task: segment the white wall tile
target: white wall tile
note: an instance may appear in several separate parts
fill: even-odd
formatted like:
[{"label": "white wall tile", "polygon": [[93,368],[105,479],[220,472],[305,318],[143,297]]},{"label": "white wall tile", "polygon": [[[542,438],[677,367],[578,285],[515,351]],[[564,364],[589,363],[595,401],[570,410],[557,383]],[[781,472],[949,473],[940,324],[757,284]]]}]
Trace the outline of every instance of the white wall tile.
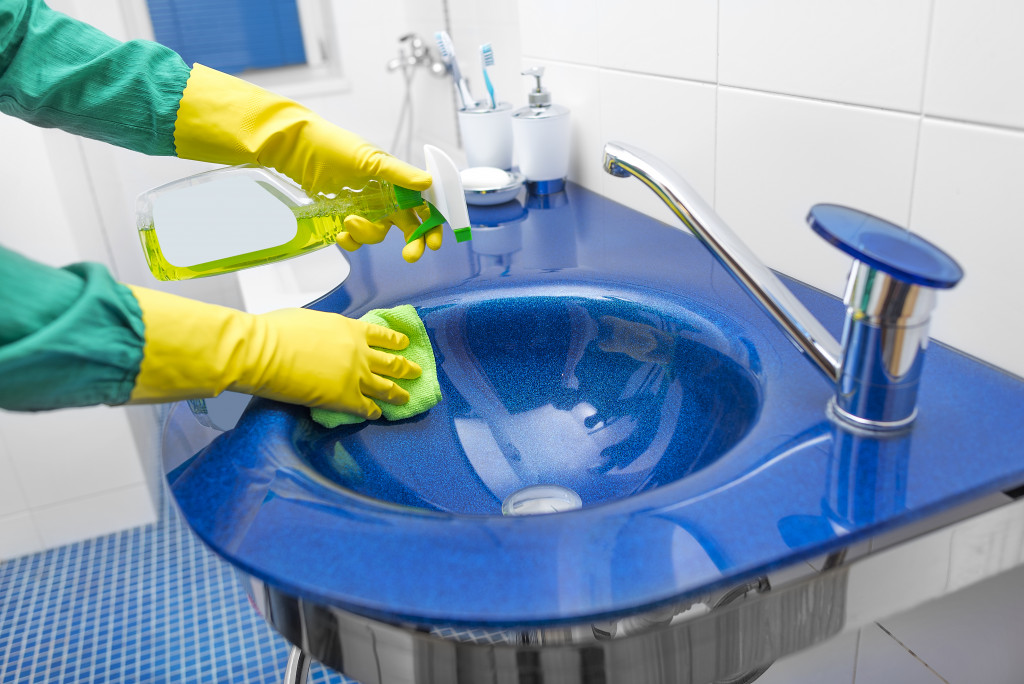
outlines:
[{"label": "white wall tile", "polygon": [[1024,3],[999,0],[936,0],[925,90],[925,112],[948,117],[1024,128],[1024,90],[1020,86],[1024,79]]},{"label": "white wall tile", "polygon": [[[601,71],[601,145],[612,140],[636,146],[660,158],[681,175],[710,203],[714,196],[716,90],[714,86],[670,79],[617,72]],[[673,225],[678,225],[678,220],[648,188],[634,179],[617,178],[602,172],[600,190],[605,196]],[[659,106],[637,107],[636,102],[657,102]],[[594,163],[600,165],[600,156]]]},{"label": "white wall tile", "polygon": [[717,139],[716,210],[767,265],[838,296],[844,285],[851,260],[819,237],[806,225],[806,214],[815,203],[834,203],[847,205],[905,226],[908,219],[918,118],[914,116],[721,87],[719,91]]},{"label": "white wall tile", "polygon": [[152,523],[156,520],[156,512],[146,484],[139,484],[36,509],[31,513],[45,549]]},{"label": "white wall tile", "polygon": [[34,508],[143,482],[143,475],[135,441],[123,409],[100,406],[33,413],[0,412],[0,427],[27,503]]},{"label": "white wall tile", "polygon": [[0,429],[0,517],[7,516],[27,510],[28,506],[21,489],[16,472],[12,464],[5,445],[3,431]]},{"label": "white wall tile", "polygon": [[13,515],[0,517],[0,561],[6,560],[41,551],[44,547],[30,513],[26,511]]},{"label": "white wall tile", "polygon": [[[895,530],[883,533],[870,539],[869,545],[870,551],[874,553],[980,515],[1011,502],[1012,498],[1001,492],[995,492],[904,525]],[[928,477],[929,464],[911,462],[911,478]],[[900,563],[897,556],[892,559],[893,572],[898,572]],[[952,550],[952,541],[949,546]],[[962,530],[957,533],[963,534]]]},{"label": "white wall tile", "polygon": [[[600,0],[598,4],[598,44],[603,47],[597,54],[599,66],[614,69],[714,82],[717,70],[717,21],[718,9],[716,0],[643,0],[628,2],[617,0]],[[656,104],[660,100],[635,100],[633,106],[640,109]]]},{"label": "white wall tile", "polygon": [[821,684],[826,681],[830,684],[853,684],[858,640],[858,631],[851,631],[831,638],[820,644],[778,660],[757,680],[757,684]]},{"label": "white wall tile", "polygon": [[1020,273],[1024,242],[1019,202],[1024,180],[1024,134],[926,119],[923,126],[910,228],[950,253],[962,266],[966,275],[954,289],[940,292],[931,325],[931,336],[1019,375],[1024,375],[1024,358],[1020,353],[1020,341],[1024,335],[1024,310],[1020,308],[1015,276]]},{"label": "white wall tile", "polygon": [[[329,97],[303,98],[303,102],[332,122],[356,133],[381,148],[387,149],[395,130],[405,91],[404,80],[399,72],[387,72],[386,63],[399,54],[399,38],[411,29],[404,7],[389,3],[360,3],[347,0],[337,4],[332,13],[341,52],[342,71],[351,88],[349,92]],[[426,71],[421,71],[416,78],[426,78]],[[433,35],[425,35],[424,40],[431,40]]]},{"label": "white wall tile", "polygon": [[553,102],[565,106],[570,110],[571,122],[571,158],[569,178],[591,189],[599,188],[604,174],[601,168],[602,149],[600,114],[600,102],[601,96],[599,70],[560,63],[543,62],[524,57],[523,67],[545,66],[544,85],[551,93]]},{"label": "white wall tile", "polygon": [[532,80],[520,75],[522,57],[517,4],[513,2],[484,4],[473,0],[458,0],[450,5],[451,32],[461,51],[463,45],[467,47],[466,60],[462,65],[469,75],[474,96],[482,100],[487,99],[488,95],[482,74],[482,63],[479,50],[480,44],[491,43],[495,63],[487,71],[494,87],[496,100],[512,103],[515,108],[526,104],[526,92]]},{"label": "white wall tile", "polygon": [[920,111],[926,54],[930,0],[908,0],[896,3],[885,0],[778,0],[774,2],[748,2],[744,0],[722,0],[720,4],[719,75],[720,83],[837,101],[877,106],[909,111]]},{"label": "white wall tile", "polygon": [[561,0],[554,2],[547,0],[518,0],[520,29],[522,41],[522,53],[525,59],[557,60],[578,64],[597,65],[600,46],[597,39],[597,9],[592,0]]},{"label": "white wall tile", "polygon": [[1024,631],[1024,569],[1017,569],[926,604],[911,612],[880,621],[890,632],[948,682],[984,682],[988,684],[1018,684],[1024,669],[1024,651],[1020,647],[1020,636]]},{"label": "white wall tile", "polygon": [[3,243],[5,247],[52,266],[62,266],[77,260],[77,254],[71,228],[60,202],[53,200],[61,195],[48,157],[44,131],[18,119],[4,115],[0,117],[0,146],[6,159],[18,159],[18,164],[0,169],[0,183],[5,201],[0,206],[0,224],[3,228]]},{"label": "white wall tile", "polygon": [[[882,553],[872,554],[860,560],[853,565],[849,574],[847,612],[847,624],[854,626],[870,624],[874,617],[870,606],[887,605],[894,612],[909,610],[924,603],[947,588],[952,532],[947,529],[930,535],[910,545],[897,546]],[[910,568],[928,567],[927,572],[911,574]]]},{"label": "white wall tile", "polygon": [[[872,624],[861,630],[856,667],[856,684],[891,684],[895,682],[902,684],[941,684],[945,681],[876,625]],[[978,679],[970,678],[962,681],[981,681]],[[986,676],[983,681],[989,682]]]}]

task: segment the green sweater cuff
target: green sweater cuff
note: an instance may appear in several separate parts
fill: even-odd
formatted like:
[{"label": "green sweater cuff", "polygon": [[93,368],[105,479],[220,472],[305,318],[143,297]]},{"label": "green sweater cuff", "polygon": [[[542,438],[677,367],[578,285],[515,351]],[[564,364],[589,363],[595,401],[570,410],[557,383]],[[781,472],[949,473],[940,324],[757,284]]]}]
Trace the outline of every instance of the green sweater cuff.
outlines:
[{"label": "green sweater cuff", "polygon": [[37,410],[101,404],[123,404],[130,397],[142,358],[144,343],[144,328],[140,309],[130,290],[113,279],[105,267],[92,263],[75,264],[59,269],[43,265],[0,247],[0,334],[0,408],[15,410]]},{"label": "green sweater cuff", "polygon": [[42,127],[57,127],[72,133],[110,143],[151,155],[174,156],[173,131],[178,108],[190,71],[177,53],[157,43],[139,40],[123,43],[86,24],[52,10],[41,0],[6,0],[0,3],[0,111]]}]

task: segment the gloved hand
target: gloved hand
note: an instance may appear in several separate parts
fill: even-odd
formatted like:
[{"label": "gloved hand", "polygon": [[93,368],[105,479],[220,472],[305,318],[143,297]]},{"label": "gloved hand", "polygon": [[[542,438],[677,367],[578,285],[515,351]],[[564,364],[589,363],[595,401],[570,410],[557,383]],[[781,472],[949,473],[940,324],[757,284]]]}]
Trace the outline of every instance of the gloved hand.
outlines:
[{"label": "gloved hand", "polygon": [[[393,157],[358,136],[327,121],[304,106],[235,77],[194,64],[179,105],[174,132],[176,155],[181,158],[227,164],[255,163],[275,169],[295,181],[309,194],[332,193],[343,187],[359,188],[374,177],[414,190],[424,190],[432,184],[430,174]],[[441,231],[434,237],[422,236],[402,250],[406,260],[412,262],[422,256],[424,243],[440,245]],[[408,211],[402,213],[405,224],[417,220],[414,214]],[[349,250],[369,241],[347,241]],[[376,230],[385,232],[391,226],[382,222]]]},{"label": "gloved hand", "polygon": [[[406,239],[418,228],[429,211],[426,207],[398,212],[377,222],[372,222],[360,216],[350,215],[344,221],[344,230],[337,235],[336,241],[339,246],[348,251],[354,251],[365,244],[376,244],[382,241],[392,226],[397,226],[403,233]],[[435,252],[442,244],[443,226],[435,226],[420,238],[406,243],[402,250],[403,258],[410,263],[416,262],[424,253],[424,244]]]},{"label": "gloved hand", "polygon": [[408,337],[393,330],[335,314],[303,309],[288,309],[256,315],[129,285],[141,309],[145,333],[144,355],[129,403],[152,403],[216,396],[226,389],[296,404],[355,414],[370,419],[380,418],[381,410],[370,398],[402,406],[410,395],[390,378],[416,379],[421,373],[420,367],[407,359],[371,347],[399,350],[409,345]]}]

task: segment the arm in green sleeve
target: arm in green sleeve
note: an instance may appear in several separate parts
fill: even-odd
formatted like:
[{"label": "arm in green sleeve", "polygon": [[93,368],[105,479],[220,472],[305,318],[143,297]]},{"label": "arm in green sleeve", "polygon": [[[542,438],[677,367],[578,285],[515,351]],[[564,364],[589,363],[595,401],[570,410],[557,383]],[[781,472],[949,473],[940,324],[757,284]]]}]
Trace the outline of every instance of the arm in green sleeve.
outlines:
[{"label": "arm in green sleeve", "polygon": [[130,397],[143,355],[144,329],[140,308],[130,290],[114,280],[102,265],[89,263],[76,264],[60,269],[49,267],[0,247],[0,353],[0,408],[15,410],[37,410],[100,404],[116,405],[126,402]]},{"label": "arm in green sleeve", "polygon": [[177,111],[190,71],[177,53],[156,43],[139,40],[123,43],[90,26],[51,9],[41,0],[1,0],[0,5],[0,111],[43,127],[57,127],[72,133],[114,144],[151,155],[174,156],[174,126]]}]

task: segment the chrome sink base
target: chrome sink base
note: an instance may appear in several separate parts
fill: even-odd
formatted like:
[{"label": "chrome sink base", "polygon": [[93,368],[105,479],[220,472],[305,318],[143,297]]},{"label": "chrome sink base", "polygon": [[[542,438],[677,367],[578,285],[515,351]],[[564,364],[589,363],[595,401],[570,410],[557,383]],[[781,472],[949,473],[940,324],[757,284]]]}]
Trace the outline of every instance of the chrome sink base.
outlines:
[{"label": "chrome sink base", "polygon": [[[549,684],[736,684],[753,681],[776,660],[840,634],[850,632],[1024,565],[1024,499],[1018,499],[942,527],[881,549],[872,549],[852,560],[841,552],[825,558],[819,568],[768,588],[762,579],[696,600],[712,605],[707,613],[692,618],[694,601],[670,604],[646,613],[590,623],[517,630],[501,630],[392,624],[296,598],[243,574],[244,586],[264,619],[295,646],[288,671],[303,679],[286,679],[286,684],[302,684],[309,657],[367,684],[467,684],[539,681]],[[878,584],[895,567],[921,580],[894,594]]]},{"label": "chrome sink base", "polygon": [[295,646],[289,661],[287,684],[301,684],[310,657],[365,684],[468,684],[535,681],[563,684],[737,684],[754,681],[779,657],[808,647],[839,632],[843,626],[847,574],[829,571],[813,581],[771,592],[763,579],[702,600],[714,602],[711,611],[693,618],[694,602],[676,603],[642,615],[591,623],[518,630],[480,630],[390,624],[291,596],[251,577],[244,578],[248,593],[265,619]]}]

